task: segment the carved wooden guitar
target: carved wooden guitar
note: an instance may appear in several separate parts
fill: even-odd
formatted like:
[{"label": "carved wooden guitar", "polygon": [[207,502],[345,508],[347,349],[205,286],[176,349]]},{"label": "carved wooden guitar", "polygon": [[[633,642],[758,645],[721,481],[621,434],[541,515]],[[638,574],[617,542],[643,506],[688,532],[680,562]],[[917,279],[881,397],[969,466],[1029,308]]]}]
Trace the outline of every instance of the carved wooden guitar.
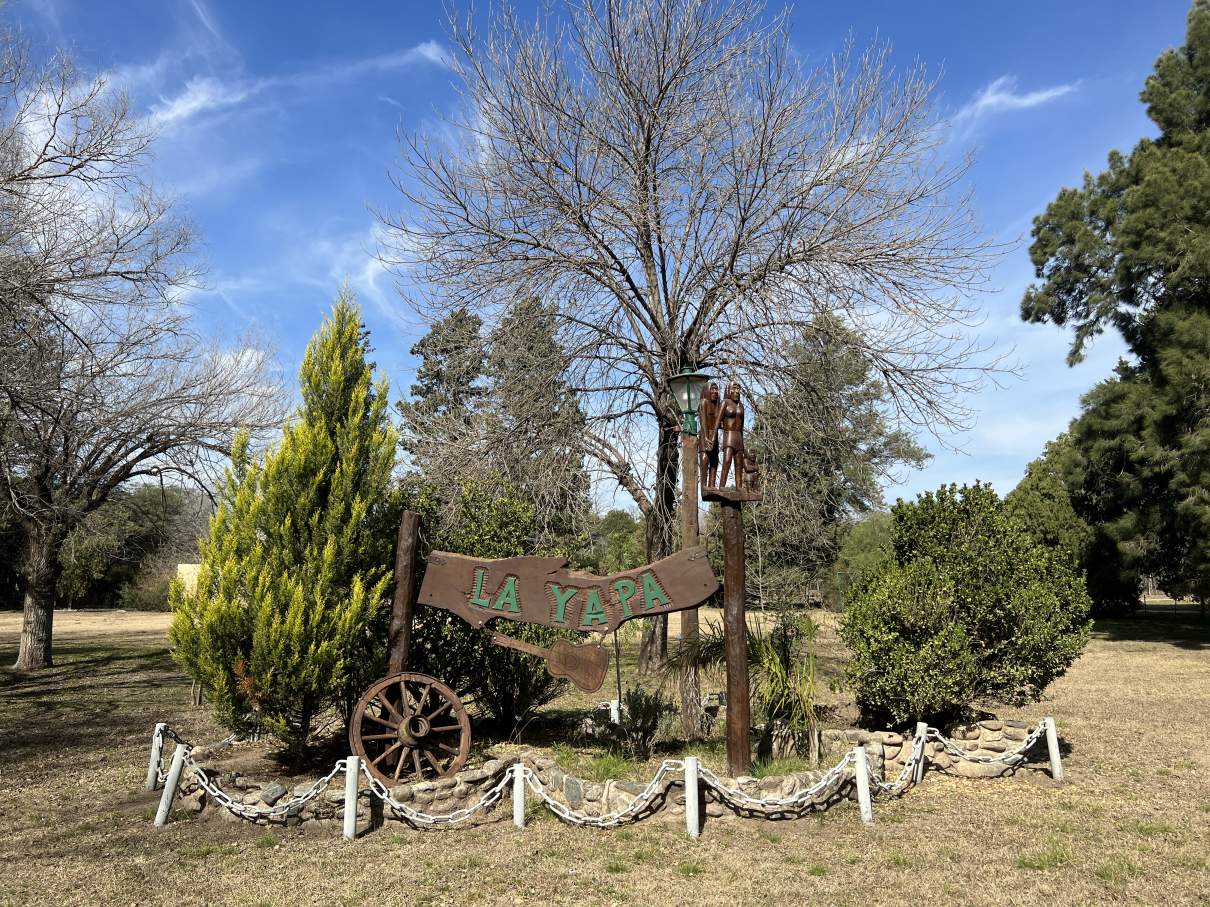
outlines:
[{"label": "carved wooden guitar", "polygon": [[599,644],[576,645],[566,640],[558,639],[549,649],[519,640],[500,633],[493,633],[491,639],[493,643],[545,659],[548,671],[554,676],[568,679],[579,688],[587,692],[594,692],[601,687],[608,667],[609,655],[607,650]]}]

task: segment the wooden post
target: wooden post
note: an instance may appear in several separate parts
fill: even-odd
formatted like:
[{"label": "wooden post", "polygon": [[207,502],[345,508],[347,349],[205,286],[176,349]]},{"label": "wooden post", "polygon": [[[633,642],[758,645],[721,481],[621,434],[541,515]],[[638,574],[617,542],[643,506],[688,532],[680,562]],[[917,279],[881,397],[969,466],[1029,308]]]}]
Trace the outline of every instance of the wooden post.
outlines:
[{"label": "wooden post", "polygon": [[696,839],[700,836],[701,827],[700,812],[699,776],[698,772],[699,766],[698,757],[689,756],[684,759],[684,780],[686,824],[688,833],[691,838]]},{"label": "wooden post", "polygon": [[1051,768],[1052,779],[1057,783],[1063,783],[1064,776],[1057,734],[1057,729],[1053,717],[1048,716],[1044,719],[1047,744]]},{"label": "wooden post", "polygon": [[167,823],[173,801],[175,797],[183,767],[185,757],[188,750],[187,744],[178,743],[175,750],[154,822],[155,827],[162,827]]},{"label": "wooden post", "polygon": [[920,741],[919,757],[913,772],[913,783],[917,784],[921,782],[923,777],[926,758],[925,753],[927,745],[927,734],[928,726],[926,722],[918,722],[916,726],[915,738]]},{"label": "wooden post", "polygon": [[873,824],[873,816],[868,757],[864,746],[859,745],[854,749],[855,761],[855,777],[861,821],[865,824]]},{"label": "wooden post", "polygon": [[519,761],[512,766],[513,788],[512,792],[513,806],[513,821],[515,826],[520,829],[525,828],[526,797],[524,767]]},{"label": "wooden post", "polygon": [[741,501],[721,500],[724,559],[724,621],[727,686],[726,724],[728,772],[733,778],[751,773],[749,676],[747,658],[747,632],[745,614],[745,548]]},{"label": "wooden post", "polygon": [[356,839],[357,807],[360,769],[358,756],[352,755],[346,758],[343,830],[344,839],[351,840]]},{"label": "wooden post", "polygon": [[402,515],[397,540],[395,567],[395,585],[391,621],[388,633],[388,673],[397,673],[406,669],[412,629],[412,618],[415,601],[415,574],[420,520],[419,513],[405,510]]},{"label": "wooden post", "polygon": [[[683,549],[697,546],[699,542],[698,507],[699,493],[698,460],[698,436],[690,432],[682,430],[682,458],[681,543]],[[688,741],[703,738],[705,727],[704,714],[701,702],[701,690],[699,672],[696,663],[688,666],[681,672],[680,687],[682,734]],[[699,618],[697,608],[680,611],[681,645],[696,645],[699,637]]]},{"label": "wooden post", "polygon": [[148,791],[157,789],[159,783],[158,774],[160,763],[162,758],[163,738],[162,734],[167,725],[163,723],[157,723],[153,734],[150,757],[145,787]]}]

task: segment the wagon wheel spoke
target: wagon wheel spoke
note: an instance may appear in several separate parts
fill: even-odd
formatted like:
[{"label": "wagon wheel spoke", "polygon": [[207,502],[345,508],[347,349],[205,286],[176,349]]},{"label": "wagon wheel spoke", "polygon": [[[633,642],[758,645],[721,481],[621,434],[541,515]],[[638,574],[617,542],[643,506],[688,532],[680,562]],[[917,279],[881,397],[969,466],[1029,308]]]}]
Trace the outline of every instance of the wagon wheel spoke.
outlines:
[{"label": "wagon wheel spoke", "polygon": [[368,712],[365,712],[363,717],[389,728],[396,729],[398,728],[398,722],[393,722],[383,719]]},{"label": "wagon wheel spoke", "polygon": [[430,683],[425,685],[424,690],[417,704],[416,709],[416,714],[423,714],[424,708],[427,701],[433,685]]},{"label": "wagon wheel spoke", "polygon": [[437,708],[431,713],[425,716],[431,721],[438,717],[444,712],[450,709],[453,704],[450,700],[446,700]]},{"label": "wagon wheel spoke", "polygon": [[420,755],[418,750],[412,748],[411,753],[416,774],[423,777],[423,767],[420,759]]},{"label": "wagon wheel spoke", "polygon": [[444,751],[453,755],[457,755],[460,751],[455,747],[451,747],[444,743],[437,742],[436,747]]},{"label": "wagon wheel spoke", "polygon": [[399,781],[402,769],[407,759],[408,752],[414,752],[411,747],[405,747],[398,758],[393,776],[393,780]]},{"label": "wagon wheel spoke", "polygon": [[396,720],[397,724],[402,722],[406,719],[389,700],[384,691],[380,698],[381,702]]},{"label": "wagon wheel spoke", "polygon": [[429,750],[425,750],[424,754],[425,757],[437,772],[439,774],[444,771],[444,766],[439,763],[433,756]]},{"label": "wagon wheel spoke", "polygon": [[405,680],[401,679],[398,684],[401,696],[400,701],[400,707],[403,711],[404,718],[410,718],[414,713],[409,708],[408,703],[409,695]]},{"label": "wagon wheel spoke", "polygon": [[371,763],[372,766],[376,766],[390,754],[403,745],[401,741],[400,741],[387,748],[376,758]]},{"label": "wagon wheel spoke", "polygon": [[376,740],[397,739],[398,735],[397,733],[384,733],[380,734],[362,734],[362,740]]},{"label": "wagon wheel spoke", "polygon": [[431,731],[435,733],[450,732],[460,731],[461,727],[458,723],[432,727]]}]

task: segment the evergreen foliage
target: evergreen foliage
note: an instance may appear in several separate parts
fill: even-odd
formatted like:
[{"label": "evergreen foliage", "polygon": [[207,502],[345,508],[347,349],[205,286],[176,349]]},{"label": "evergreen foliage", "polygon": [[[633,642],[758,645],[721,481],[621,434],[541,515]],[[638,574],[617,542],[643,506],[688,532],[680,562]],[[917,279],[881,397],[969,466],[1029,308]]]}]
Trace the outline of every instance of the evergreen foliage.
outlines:
[{"label": "evergreen foliage", "polygon": [[823,317],[813,323],[790,353],[791,367],[783,376],[783,390],[759,399],[747,443],[762,468],[765,499],[760,508],[745,508],[754,550],[747,563],[756,574],[748,588],[759,589],[768,606],[800,606],[809,600],[835,562],[843,534],[855,518],[883,506],[881,484],[902,465],[921,466],[928,457],[907,432],[895,428],[887,417],[886,389],[859,348],[858,338],[833,319]]},{"label": "evergreen foliage", "polygon": [[237,447],[202,553],[196,595],[189,596],[177,584],[172,591],[174,617],[170,634],[176,658],[207,691],[225,725],[236,728],[251,719],[270,728],[297,758],[310,740],[315,720],[325,709],[339,703],[377,636],[370,627],[381,617],[391,578],[392,508],[390,486],[397,436],[387,420],[387,380],[374,381],[368,339],[358,308],[343,290],[329,317],[308,346],[300,372],[301,405],[277,446],[258,459],[250,455],[245,438]]},{"label": "evergreen foliage", "polygon": [[1192,595],[1204,605],[1210,596],[1210,512],[1205,493],[1210,465],[1210,331],[1210,125],[1210,0],[1195,0],[1189,13],[1186,43],[1161,54],[1140,95],[1160,134],[1141,140],[1129,154],[1111,151],[1106,171],[1086,176],[1082,188],[1065,188],[1035,221],[1031,254],[1040,283],[1027,291],[1021,307],[1025,320],[1074,326],[1069,362],[1079,361],[1090,339],[1110,325],[1121,333],[1136,358],[1085,396],[1083,412],[1070,431],[1079,464],[1068,486],[1075,512],[1093,527],[1089,586],[1101,607],[1137,604],[1139,574],[1150,573],[1173,595]]},{"label": "evergreen foliage", "polygon": [[872,572],[893,557],[892,534],[892,515],[885,511],[876,511],[868,514],[845,531],[834,569],[834,585],[841,604],[849,589],[860,584],[864,576]]},{"label": "evergreen foliage", "polygon": [[945,722],[968,715],[975,707],[1001,702],[1016,705],[1039,700],[1047,685],[1065,672],[1078,656],[1087,640],[1089,601],[1083,580],[1063,557],[1035,541],[1012,516],[989,485],[947,486],[893,506],[892,559],[866,576],[849,597],[840,632],[854,655],[845,672],[866,721],[873,725],[888,721],[902,725],[918,720]]}]

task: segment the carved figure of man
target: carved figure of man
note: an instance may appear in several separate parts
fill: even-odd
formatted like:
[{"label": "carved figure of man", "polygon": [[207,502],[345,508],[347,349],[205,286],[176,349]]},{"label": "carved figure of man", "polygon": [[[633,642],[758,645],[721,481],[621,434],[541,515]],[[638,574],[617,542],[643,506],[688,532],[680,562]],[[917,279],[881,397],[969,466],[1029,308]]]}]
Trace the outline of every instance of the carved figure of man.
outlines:
[{"label": "carved figure of man", "polygon": [[743,487],[750,491],[755,492],[759,491],[760,483],[760,472],[759,465],[754,457],[749,453],[745,451],[744,460],[744,483]]},{"label": "carved figure of man", "polygon": [[738,382],[730,381],[727,386],[725,395],[717,414],[716,425],[722,429],[722,445],[721,468],[718,487],[725,487],[729,470],[734,472],[735,486],[739,489],[744,488],[744,477],[743,470],[746,451],[743,435],[745,413],[740,397],[740,388]]},{"label": "carved figure of man", "polygon": [[699,477],[703,488],[716,488],[717,474],[720,454],[718,440],[718,427],[719,391],[716,382],[710,382],[699,404],[698,414],[699,430]]}]

